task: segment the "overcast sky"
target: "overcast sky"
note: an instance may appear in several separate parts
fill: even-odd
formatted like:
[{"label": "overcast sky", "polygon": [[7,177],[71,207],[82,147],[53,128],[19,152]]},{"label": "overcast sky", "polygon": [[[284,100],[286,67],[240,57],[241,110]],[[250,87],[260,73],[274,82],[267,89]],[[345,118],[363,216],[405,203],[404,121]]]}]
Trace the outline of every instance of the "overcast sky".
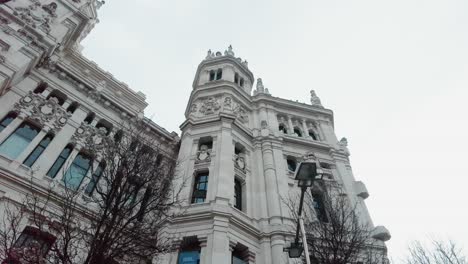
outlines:
[{"label": "overcast sky", "polygon": [[84,54],[135,90],[145,92],[149,105],[145,114],[165,128],[178,133],[196,69],[208,49],[224,51],[231,43],[237,55],[247,60],[256,78],[261,77],[265,85],[274,96],[309,102],[309,89],[315,89],[324,106],[334,111],[336,132],[339,138],[347,136],[351,153],[351,163],[356,177],[366,183],[370,196],[366,201],[375,225],[386,225],[393,237],[387,244],[391,255],[397,259],[404,255],[407,242],[433,235],[452,238],[468,248],[468,154],[468,26],[468,0],[397,0],[389,1],[367,0],[238,0],[234,1],[220,0],[109,0],[99,11],[100,22],[84,42]]}]

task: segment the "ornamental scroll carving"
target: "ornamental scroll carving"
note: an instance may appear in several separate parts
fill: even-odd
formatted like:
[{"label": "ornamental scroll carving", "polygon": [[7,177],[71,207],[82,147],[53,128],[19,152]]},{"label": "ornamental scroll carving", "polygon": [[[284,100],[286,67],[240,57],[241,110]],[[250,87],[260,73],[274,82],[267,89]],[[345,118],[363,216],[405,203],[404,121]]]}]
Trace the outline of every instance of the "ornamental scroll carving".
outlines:
[{"label": "ornamental scroll carving", "polygon": [[247,109],[239,103],[230,96],[223,97],[225,98],[217,97],[210,97],[198,100],[192,103],[190,107],[190,115],[194,117],[202,117],[210,115],[217,114],[221,111],[235,116],[237,120],[244,124],[249,122],[249,117]]},{"label": "ornamental scroll carving", "polygon": [[28,117],[28,118],[37,122],[43,126],[48,125],[52,130],[57,131],[66,124],[71,114],[67,113],[58,103],[57,98],[53,97],[46,99],[40,95],[30,92],[25,96],[18,102],[14,105],[14,110],[25,113]]},{"label": "ornamental scroll carving", "polygon": [[213,114],[218,111],[221,107],[221,106],[218,101],[215,97],[208,97],[210,98],[206,99],[203,101],[199,111],[205,115],[208,115]]},{"label": "ornamental scroll carving", "polygon": [[98,151],[104,148],[106,140],[109,140],[109,137],[107,136],[107,132],[106,128],[102,127],[98,128],[89,124],[83,122],[73,135],[71,141],[76,144],[79,144],[90,150]]},{"label": "ornamental scroll carving", "polygon": [[47,33],[51,31],[50,24],[57,16],[56,12],[57,8],[57,4],[54,2],[47,4],[41,4],[39,0],[28,0],[32,3],[22,7],[16,7],[14,12],[14,16],[15,15],[19,17],[27,24],[34,28],[38,28]]}]

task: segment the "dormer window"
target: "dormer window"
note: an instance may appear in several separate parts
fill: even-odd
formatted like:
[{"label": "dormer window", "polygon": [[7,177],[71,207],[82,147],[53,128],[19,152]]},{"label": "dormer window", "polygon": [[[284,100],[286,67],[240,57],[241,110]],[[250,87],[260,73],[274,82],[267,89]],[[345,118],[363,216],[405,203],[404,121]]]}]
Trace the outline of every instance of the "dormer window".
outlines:
[{"label": "dormer window", "polygon": [[73,114],[75,112],[79,105],[77,102],[72,102],[74,103],[71,103],[67,109],[67,112]]},{"label": "dormer window", "polygon": [[288,134],[286,127],[284,124],[279,124],[279,131],[280,131],[284,134]]},{"label": "dormer window", "polygon": [[35,94],[42,94],[44,92],[48,85],[46,84],[48,83],[42,82],[33,90],[34,95]]},{"label": "dormer window", "polygon": [[244,86],[244,79],[241,77],[240,77],[238,73],[235,73],[234,80],[234,82],[238,85],[242,87]]},{"label": "dormer window", "polygon": [[209,73],[209,81],[211,81],[220,80],[222,77],[222,69],[219,69],[215,70],[211,70]]},{"label": "dormer window", "polygon": [[299,127],[294,127],[293,132],[295,134],[299,137],[302,137],[302,133]]},{"label": "dormer window", "polygon": [[95,117],[95,114],[92,112],[90,112],[84,120],[85,123],[90,124],[91,124]]}]

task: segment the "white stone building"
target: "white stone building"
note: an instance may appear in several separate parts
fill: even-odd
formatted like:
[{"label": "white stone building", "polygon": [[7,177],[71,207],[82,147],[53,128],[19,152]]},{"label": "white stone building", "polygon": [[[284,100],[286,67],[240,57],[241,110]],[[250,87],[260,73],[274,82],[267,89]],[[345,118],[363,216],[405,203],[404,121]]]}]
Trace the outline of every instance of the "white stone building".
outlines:
[{"label": "white stone building", "polygon": [[[27,189],[28,179],[33,175],[42,181],[44,187],[61,177],[59,169],[82,154],[82,138],[103,130],[111,134],[116,133],[119,125],[133,119],[145,119],[149,129],[155,133],[170,155],[178,155],[180,164],[178,170],[187,183],[183,192],[187,208],[186,214],[173,222],[167,233],[174,241],[174,250],[161,261],[166,264],[220,264],[237,263],[276,264],[291,263],[283,249],[292,238],[290,213],[281,199],[298,190],[294,180],[294,168],[304,154],[312,152],[319,158],[328,180],[339,183],[352,201],[359,204],[358,210],[364,221],[373,226],[364,201],[369,196],[364,183],[355,180],[350,165],[346,139],[337,140],[334,129],[333,111],[323,107],[315,92],[311,90],[311,105],[272,96],[259,79],[255,80],[246,62],[236,57],[231,47],[223,53],[210,51],[198,67],[185,113],[186,119],[181,126],[181,137],[167,131],[143,116],[146,105],[144,94],[134,91],[80,54],[79,42],[85,37],[97,22],[97,10],[102,3],[95,0],[14,0],[0,4],[0,203],[16,202]],[[383,248],[390,235],[384,227],[377,226],[373,237]],[[173,146],[180,143],[179,153],[170,153]],[[82,184],[88,184],[84,175]]]}]

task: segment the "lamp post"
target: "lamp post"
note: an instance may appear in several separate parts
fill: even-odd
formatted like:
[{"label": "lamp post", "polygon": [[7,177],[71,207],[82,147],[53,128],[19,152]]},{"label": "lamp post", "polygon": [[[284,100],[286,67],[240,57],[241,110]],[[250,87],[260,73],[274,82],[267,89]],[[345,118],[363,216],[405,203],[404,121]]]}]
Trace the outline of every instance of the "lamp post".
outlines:
[{"label": "lamp post", "polygon": [[[305,230],[302,215],[304,196],[308,188],[313,186],[314,181],[318,176],[322,176],[323,174],[320,168],[320,165],[317,158],[313,154],[309,154],[306,160],[300,163],[296,171],[295,178],[298,182],[298,185],[301,189],[301,193],[299,205],[298,218],[296,233],[295,239],[288,249],[289,257],[292,258],[299,258],[302,254],[303,251],[305,251],[306,263],[310,264],[310,260]],[[302,235],[302,243],[299,242],[299,231]]]}]

